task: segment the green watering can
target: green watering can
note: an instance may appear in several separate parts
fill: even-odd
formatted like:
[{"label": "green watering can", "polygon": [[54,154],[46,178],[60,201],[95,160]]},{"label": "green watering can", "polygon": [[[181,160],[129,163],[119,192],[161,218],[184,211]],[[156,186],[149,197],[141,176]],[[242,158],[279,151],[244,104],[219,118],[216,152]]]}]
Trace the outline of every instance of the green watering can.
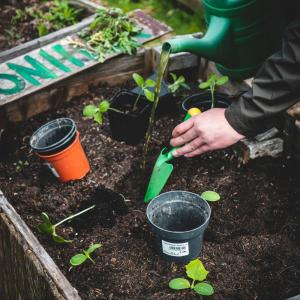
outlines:
[{"label": "green watering can", "polygon": [[216,65],[219,71],[233,79],[239,80],[251,77],[254,75],[265,59],[273,53],[279,48],[283,26],[283,22],[281,22],[280,11],[276,0],[202,0],[207,26],[207,33],[201,38],[176,38],[167,42],[171,48],[171,53],[186,52],[194,53],[217,63]]},{"label": "green watering can", "polygon": [[[161,152],[156,161],[148,186],[144,199],[144,202],[147,203],[159,194],[165,185],[173,170],[173,165],[169,162],[174,158],[173,153],[178,147],[175,147],[170,150],[166,146]],[[202,112],[197,108],[191,108],[186,115],[184,121],[185,121],[194,116]]]}]

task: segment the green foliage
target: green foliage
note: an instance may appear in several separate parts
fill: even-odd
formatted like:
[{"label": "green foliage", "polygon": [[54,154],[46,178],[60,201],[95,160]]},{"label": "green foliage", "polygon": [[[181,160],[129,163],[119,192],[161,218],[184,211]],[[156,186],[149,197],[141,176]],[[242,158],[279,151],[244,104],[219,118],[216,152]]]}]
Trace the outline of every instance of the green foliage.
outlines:
[{"label": "green foliage", "polygon": [[83,250],[83,252],[75,255],[70,259],[70,264],[73,266],[78,266],[85,262],[88,258],[92,263],[95,263],[93,259],[90,256],[94,251],[103,246],[100,244],[92,244],[87,250]]},{"label": "green foliage", "polygon": [[134,73],[132,76],[134,80],[137,85],[141,90],[141,91],[137,97],[135,102],[133,106],[133,111],[136,111],[137,109],[138,102],[140,98],[140,96],[144,93],[145,96],[148,101],[153,102],[154,100],[154,96],[155,96],[154,92],[150,91],[149,87],[150,88],[156,86],[156,82],[151,79],[147,79],[146,82],[143,77],[137,73]]},{"label": "green foliage", "polygon": [[16,172],[21,172],[23,171],[25,167],[29,165],[29,162],[25,160],[26,161],[18,160],[15,164],[14,162]]},{"label": "green foliage", "polygon": [[[135,37],[140,30],[132,19],[130,19],[129,15],[125,13],[120,9],[116,8],[104,9],[106,8],[97,9],[97,15],[95,19],[89,27],[81,32],[80,37],[84,39],[89,50],[95,53],[100,61],[104,61],[110,54],[119,53],[133,54],[140,45],[137,41]],[[74,41],[73,41],[74,45],[82,46]]]},{"label": "green foliage", "polygon": [[211,94],[212,101],[211,108],[214,108],[215,105],[214,96],[216,86],[220,86],[225,84],[227,83],[229,79],[228,76],[223,76],[219,77],[215,74],[210,74],[210,75],[207,81],[201,83],[199,86],[200,89],[209,89],[209,90]]},{"label": "green foliage", "polygon": [[[173,279],[169,282],[169,286],[171,289],[178,290],[186,289],[190,288],[198,294],[202,296],[209,296],[214,294],[214,290],[212,286],[208,282],[204,282],[205,278],[206,279],[209,272],[206,270],[203,264],[199,259],[195,259],[187,264],[185,267],[187,276],[188,277],[192,279],[192,283],[190,283],[188,279],[182,278],[177,278]],[[198,281],[198,283],[194,283]]]},{"label": "green foliage", "polygon": [[168,85],[169,90],[173,93],[174,93],[181,88],[184,88],[190,90],[190,87],[186,84],[186,80],[184,76],[182,75],[178,77],[177,76],[176,74],[172,73],[170,73],[172,77],[173,81],[173,83]]},{"label": "green foliage", "polygon": [[207,201],[212,202],[214,202],[220,200],[220,196],[217,192],[211,191],[206,191],[201,194],[201,198],[202,198]]},{"label": "green foliage", "polygon": [[[23,10],[17,8],[15,16],[12,19],[12,24],[17,25],[25,21],[32,21],[36,26],[37,31],[39,36],[43,36],[54,30],[58,30],[76,23],[79,21],[79,17],[82,10],[75,8],[70,5],[68,0],[56,0],[49,2],[44,5],[38,6],[27,7]],[[45,12],[45,8],[47,11]]]},{"label": "green foliage", "polygon": [[90,207],[73,215],[70,216],[55,224],[53,224],[50,220],[48,215],[44,212],[42,212],[41,217],[43,223],[42,223],[38,225],[38,229],[40,232],[45,234],[51,236],[54,241],[58,243],[69,243],[73,241],[71,240],[67,240],[62,237],[56,233],[56,228],[60,225],[67,221],[71,220],[80,215],[94,208],[96,206],[94,205]]}]

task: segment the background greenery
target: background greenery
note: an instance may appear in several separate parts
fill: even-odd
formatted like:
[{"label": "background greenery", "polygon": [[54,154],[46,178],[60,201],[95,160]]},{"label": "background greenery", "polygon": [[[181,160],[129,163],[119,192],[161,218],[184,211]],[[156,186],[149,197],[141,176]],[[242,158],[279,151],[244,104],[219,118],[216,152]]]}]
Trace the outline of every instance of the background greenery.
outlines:
[{"label": "background greenery", "polygon": [[188,11],[180,7],[170,0],[103,0],[109,6],[113,6],[122,8],[126,12],[139,8],[151,14],[155,18],[164,22],[168,25],[172,27],[177,34],[184,34],[197,32],[205,30],[204,29],[203,11],[200,9],[194,13]]}]

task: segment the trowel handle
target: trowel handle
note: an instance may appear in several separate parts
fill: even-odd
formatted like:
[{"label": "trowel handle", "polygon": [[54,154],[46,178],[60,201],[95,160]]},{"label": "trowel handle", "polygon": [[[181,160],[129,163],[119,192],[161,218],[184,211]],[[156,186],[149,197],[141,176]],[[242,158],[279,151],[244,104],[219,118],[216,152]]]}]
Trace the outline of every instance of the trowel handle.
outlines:
[{"label": "trowel handle", "polygon": [[[198,108],[193,107],[195,108],[190,108],[187,113],[184,119],[184,121],[185,121],[191,118],[192,117],[197,115],[201,113],[201,110]],[[173,147],[166,155],[168,156],[168,160],[170,160],[174,158],[173,153],[176,149],[181,148],[179,147]]]}]

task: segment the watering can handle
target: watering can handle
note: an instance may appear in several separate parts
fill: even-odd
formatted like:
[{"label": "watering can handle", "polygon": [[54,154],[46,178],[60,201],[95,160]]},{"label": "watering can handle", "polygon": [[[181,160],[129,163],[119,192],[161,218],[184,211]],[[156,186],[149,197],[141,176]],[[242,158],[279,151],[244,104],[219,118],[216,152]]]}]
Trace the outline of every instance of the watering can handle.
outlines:
[{"label": "watering can handle", "polygon": [[[201,110],[197,108],[190,108],[187,113],[184,119],[184,121],[186,121],[192,117],[197,115],[201,113]],[[176,149],[181,148],[179,147],[174,147],[166,153],[163,154],[167,156],[167,160],[170,160],[174,158],[173,153]],[[167,149],[165,147],[165,149],[163,151]]]}]

